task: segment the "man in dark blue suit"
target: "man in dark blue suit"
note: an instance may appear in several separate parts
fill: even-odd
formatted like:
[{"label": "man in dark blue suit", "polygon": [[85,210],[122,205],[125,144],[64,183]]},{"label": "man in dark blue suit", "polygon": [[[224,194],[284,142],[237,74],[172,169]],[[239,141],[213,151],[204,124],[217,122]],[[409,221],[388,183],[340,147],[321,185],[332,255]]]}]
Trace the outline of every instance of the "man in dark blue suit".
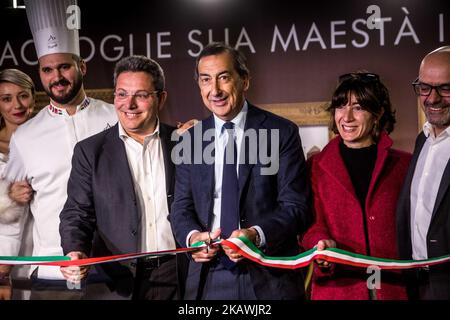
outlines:
[{"label": "man in dark blue suit", "polygon": [[[310,191],[302,148],[297,126],[289,121],[251,105],[244,97],[249,87],[249,73],[244,56],[238,51],[224,44],[214,43],[205,47],[197,59],[196,76],[204,104],[213,114],[183,135],[183,139],[173,152],[181,157],[177,160],[175,194],[170,219],[176,238],[180,244],[187,246],[199,241],[208,241],[220,238],[246,236],[269,256],[291,256],[300,253],[297,235],[306,229],[310,220],[308,201]],[[303,299],[304,287],[301,271],[267,268],[242,258],[236,251],[224,246],[219,246],[201,250],[192,254],[188,273],[185,299]]]},{"label": "man in dark blue suit", "polygon": [[[170,139],[174,128],[159,122],[158,113],[166,100],[166,95],[163,71],[157,62],[142,56],[131,56],[118,62],[115,69],[115,97],[114,101],[119,121],[115,126],[77,144],[74,150],[71,175],[68,184],[68,197],[63,210],[60,215],[60,232],[64,253],[76,259],[88,256],[101,256],[175,249],[176,245],[168,219],[169,210],[173,194],[174,180],[174,165],[170,158],[171,150],[174,144]],[[98,295],[98,292],[108,292],[95,288],[96,292],[91,294],[89,290],[94,286],[87,286],[87,298],[107,298],[112,299],[131,296],[136,299],[175,299],[181,296],[180,290],[183,286],[183,255],[146,259],[138,259],[137,263],[109,263],[98,265],[94,268],[106,280],[108,285],[117,295]],[[77,267],[60,268],[67,280],[73,280],[77,273]],[[82,267],[80,276],[84,278],[87,274],[87,268]]]}]

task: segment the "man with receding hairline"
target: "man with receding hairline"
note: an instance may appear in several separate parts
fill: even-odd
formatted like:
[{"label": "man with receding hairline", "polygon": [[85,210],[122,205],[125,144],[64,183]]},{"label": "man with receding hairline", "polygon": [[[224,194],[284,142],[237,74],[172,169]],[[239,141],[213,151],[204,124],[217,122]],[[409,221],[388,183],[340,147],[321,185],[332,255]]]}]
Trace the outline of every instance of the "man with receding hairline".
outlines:
[{"label": "man with receding hairline", "polygon": [[[211,111],[212,115],[187,132],[182,139],[189,139],[192,132],[193,138],[189,143],[202,142],[200,152],[186,153],[188,161],[177,164],[175,190],[171,214],[171,226],[179,243],[189,246],[197,242],[240,237],[244,236],[267,255],[278,256],[291,256],[300,253],[297,236],[309,226],[310,220],[309,198],[310,188],[298,128],[294,123],[258,108],[245,100],[250,83],[250,75],[244,54],[224,43],[212,43],[205,47],[197,58],[195,75],[204,105]],[[186,283],[185,300],[271,300],[275,299],[298,300],[305,298],[302,271],[267,268],[245,259],[240,253],[224,245],[201,249],[192,253]],[[266,165],[259,159],[253,163],[248,160],[258,152],[250,147],[249,139],[245,139],[245,133],[253,130],[260,138],[264,132],[270,137],[276,131],[279,135],[279,145],[270,145],[272,155],[279,155],[271,164],[280,169],[276,172],[265,174]],[[214,131],[214,159],[211,165],[204,158],[200,164],[192,161],[199,153],[203,154],[207,147],[201,139],[207,131]],[[259,151],[270,143],[259,140]],[[200,127],[201,136],[196,136],[195,129]]]},{"label": "man with receding hairline", "polygon": [[[421,63],[417,80],[413,82],[414,91],[419,98],[427,120],[422,131],[417,138],[413,156],[399,201],[397,212],[397,221],[399,252],[402,259],[422,260],[445,255],[450,253],[450,84],[450,46],[445,46],[437,49],[426,55]],[[405,272],[408,282],[408,292],[410,299],[450,299],[450,264],[446,263],[441,265],[415,269]]]}]

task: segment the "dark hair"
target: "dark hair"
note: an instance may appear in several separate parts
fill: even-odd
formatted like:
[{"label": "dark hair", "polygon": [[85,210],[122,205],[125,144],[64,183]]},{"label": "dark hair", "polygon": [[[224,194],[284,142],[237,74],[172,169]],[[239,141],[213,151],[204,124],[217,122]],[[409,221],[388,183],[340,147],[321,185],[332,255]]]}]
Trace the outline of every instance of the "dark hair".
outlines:
[{"label": "dark hair", "polygon": [[232,58],[235,69],[241,78],[248,77],[250,73],[247,64],[247,60],[245,56],[241,52],[226,44],[218,42],[214,42],[204,47],[197,58],[196,63],[194,79],[197,81],[199,77],[198,68],[199,63],[202,58],[207,56],[218,55],[224,53],[229,53]]},{"label": "dark hair", "polygon": [[155,90],[159,91],[163,91],[165,88],[165,78],[164,73],[160,65],[154,60],[141,55],[134,55],[122,59],[116,64],[114,72],[114,88],[117,83],[117,79],[120,74],[124,72],[144,72],[149,74],[153,79],[153,83]]},{"label": "dark hair", "polygon": [[[79,66],[81,62],[84,62],[84,59],[79,56],[75,54],[70,54],[72,60]],[[41,60],[39,57],[38,62],[38,66],[40,67]]]},{"label": "dark hair", "polygon": [[393,131],[395,122],[395,110],[393,112],[388,90],[375,74],[364,72],[357,72],[345,75],[344,80],[339,83],[333,94],[330,105],[327,109],[331,114],[330,128],[334,133],[338,133],[338,131],[334,118],[336,108],[347,104],[352,93],[362,108],[370,113],[377,118],[379,118],[378,125],[376,124],[373,131],[373,137],[376,141],[380,133],[384,130],[389,134]]},{"label": "dark hair", "polygon": [[75,54],[73,54],[71,55],[73,60],[78,64],[82,61],[84,60],[79,56]]}]

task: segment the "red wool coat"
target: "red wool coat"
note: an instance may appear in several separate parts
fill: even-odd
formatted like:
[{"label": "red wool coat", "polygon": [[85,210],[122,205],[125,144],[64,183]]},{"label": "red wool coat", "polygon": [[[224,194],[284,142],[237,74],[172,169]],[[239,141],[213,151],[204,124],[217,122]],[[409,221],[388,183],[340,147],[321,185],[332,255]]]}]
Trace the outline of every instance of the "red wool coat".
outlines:
[{"label": "red wool coat", "polygon": [[[363,213],[349,175],[339,151],[340,137],[336,137],[318,154],[311,159],[310,166],[315,216],[315,222],[303,236],[301,244],[306,250],[315,246],[319,240],[332,239],[336,241],[338,248],[362,254],[367,254],[363,220]],[[392,140],[383,132],[377,146],[377,157],[365,204],[366,218],[371,255],[376,257],[389,258],[398,258],[397,252],[395,218],[396,204],[403,181],[406,174],[411,155],[391,148]],[[342,300],[369,299],[367,280],[370,275],[366,273],[366,269],[334,264],[329,270],[325,271],[315,266],[312,286],[311,299],[335,299]],[[377,290],[377,299],[406,299],[406,291],[401,280],[401,274],[397,271],[381,271],[381,289]]]}]

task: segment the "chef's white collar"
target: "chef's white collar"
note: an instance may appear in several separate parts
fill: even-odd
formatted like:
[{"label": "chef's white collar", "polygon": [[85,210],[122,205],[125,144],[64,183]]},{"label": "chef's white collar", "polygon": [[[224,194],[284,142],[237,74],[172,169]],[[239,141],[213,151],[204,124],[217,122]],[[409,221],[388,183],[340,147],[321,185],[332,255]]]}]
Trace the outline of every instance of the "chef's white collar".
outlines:
[{"label": "chef's white collar", "polygon": [[[69,115],[66,109],[65,108],[61,108],[54,105],[50,102],[48,109],[49,113],[54,116],[62,115],[69,116]],[[85,97],[82,102],[81,104],[77,105],[76,110],[76,112],[80,111],[84,109],[89,106],[90,102],[90,98],[86,97]]]}]

